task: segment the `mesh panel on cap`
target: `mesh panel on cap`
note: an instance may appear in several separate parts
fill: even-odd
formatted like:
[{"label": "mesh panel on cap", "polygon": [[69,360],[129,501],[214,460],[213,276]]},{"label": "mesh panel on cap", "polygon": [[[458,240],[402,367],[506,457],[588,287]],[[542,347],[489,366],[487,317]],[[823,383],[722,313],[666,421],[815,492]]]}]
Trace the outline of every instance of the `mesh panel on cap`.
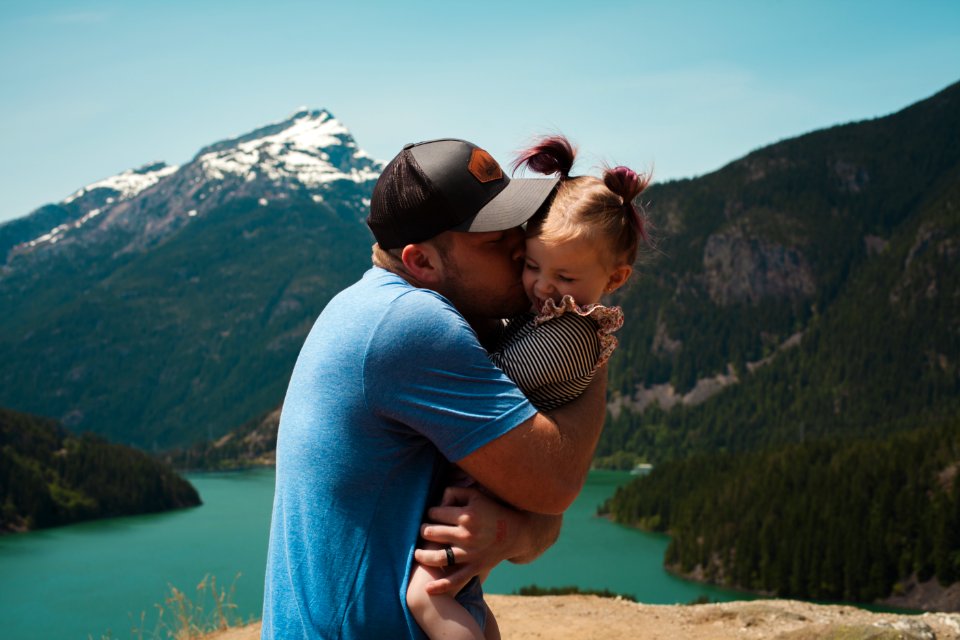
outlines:
[{"label": "mesh panel on cap", "polygon": [[426,240],[450,228],[449,209],[442,195],[438,193],[412,157],[408,150],[404,150],[386,167],[377,182],[371,197],[370,214],[366,221],[382,249],[390,249]]}]

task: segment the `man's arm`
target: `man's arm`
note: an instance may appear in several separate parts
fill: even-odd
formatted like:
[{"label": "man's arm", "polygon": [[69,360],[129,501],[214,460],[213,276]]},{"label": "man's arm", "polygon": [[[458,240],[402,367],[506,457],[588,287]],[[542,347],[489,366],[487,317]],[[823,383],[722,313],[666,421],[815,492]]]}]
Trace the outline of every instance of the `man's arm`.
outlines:
[{"label": "man's arm", "polygon": [[[427,513],[428,523],[421,526],[421,535],[425,540],[452,548],[457,565],[443,577],[427,585],[427,592],[433,595],[458,589],[475,575],[486,573],[503,560],[519,563],[532,562],[555,542],[560,531],[563,516],[539,514],[521,511],[499,503],[476,488],[450,487],[445,492],[441,505],[431,508]],[[420,564],[436,567],[448,567],[446,551],[442,549],[416,549],[415,558]]]},{"label": "man's arm", "polygon": [[520,510],[546,514],[561,514],[573,501],[583,486],[606,414],[606,366],[599,369],[585,392],[576,399],[550,412],[550,416],[539,413],[510,431],[459,460],[457,464],[491,492]]}]

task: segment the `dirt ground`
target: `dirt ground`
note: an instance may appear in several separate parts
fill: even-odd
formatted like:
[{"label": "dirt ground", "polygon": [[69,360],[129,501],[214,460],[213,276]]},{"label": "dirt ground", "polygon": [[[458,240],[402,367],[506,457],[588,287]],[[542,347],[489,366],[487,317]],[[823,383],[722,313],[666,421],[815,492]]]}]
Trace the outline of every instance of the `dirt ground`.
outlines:
[{"label": "dirt ground", "polygon": [[[675,640],[679,639],[702,640],[750,639],[803,640],[833,639],[838,640],[960,640],[960,614],[928,613],[917,615],[874,613],[847,606],[828,606],[788,600],[763,600],[684,606],[646,605],[595,596],[518,596],[488,595],[487,599],[498,620],[504,640]],[[209,635],[205,640],[259,640],[260,624],[246,626]]]}]

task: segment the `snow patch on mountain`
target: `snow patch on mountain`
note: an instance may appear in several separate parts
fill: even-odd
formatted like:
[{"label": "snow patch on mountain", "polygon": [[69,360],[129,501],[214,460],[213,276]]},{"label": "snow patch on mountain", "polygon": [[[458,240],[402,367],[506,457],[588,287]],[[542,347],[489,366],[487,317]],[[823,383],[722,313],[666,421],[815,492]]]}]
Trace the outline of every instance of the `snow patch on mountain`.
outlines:
[{"label": "snow patch on mountain", "polygon": [[[179,166],[169,166],[162,162],[155,162],[136,169],[131,169],[83,187],[60,203],[67,206],[97,189],[107,189],[117,192],[117,196],[106,198],[105,203],[109,207],[119,202],[129,200],[156,184],[161,180],[177,172]],[[97,207],[85,212],[80,218],[59,225],[42,235],[20,245],[28,249],[44,244],[56,244],[69,232],[80,228],[103,212],[103,207]],[[82,207],[83,202],[77,205]]]},{"label": "snow patch on mountain", "polygon": [[132,198],[148,188],[158,183],[161,179],[173,174],[178,170],[179,166],[168,166],[164,163],[155,163],[142,168],[128,170],[116,175],[83,187],[63,201],[62,204],[68,204],[89,192],[99,188],[106,188],[119,192],[119,200],[127,200]]},{"label": "snow patch on mountain", "polygon": [[77,229],[81,227],[88,221],[101,213],[103,209],[97,208],[88,212],[77,220],[59,225],[47,233],[33,240],[26,243],[27,248],[31,248],[39,244],[48,242],[54,244],[60,240],[63,234],[71,229]]}]

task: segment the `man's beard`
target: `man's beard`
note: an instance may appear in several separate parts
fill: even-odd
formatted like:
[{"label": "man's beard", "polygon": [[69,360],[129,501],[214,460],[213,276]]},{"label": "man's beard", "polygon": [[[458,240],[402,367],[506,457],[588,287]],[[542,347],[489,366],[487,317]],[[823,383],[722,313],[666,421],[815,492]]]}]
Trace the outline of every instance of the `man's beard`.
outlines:
[{"label": "man's beard", "polygon": [[529,310],[530,303],[522,286],[519,269],[515,287],[509,292],[478,292],[467,285],[459,267],[454,261],[447,259],[445,263],[447,276],[443,293],[463,316],[469,320],[484,320],[509,318]]}]

